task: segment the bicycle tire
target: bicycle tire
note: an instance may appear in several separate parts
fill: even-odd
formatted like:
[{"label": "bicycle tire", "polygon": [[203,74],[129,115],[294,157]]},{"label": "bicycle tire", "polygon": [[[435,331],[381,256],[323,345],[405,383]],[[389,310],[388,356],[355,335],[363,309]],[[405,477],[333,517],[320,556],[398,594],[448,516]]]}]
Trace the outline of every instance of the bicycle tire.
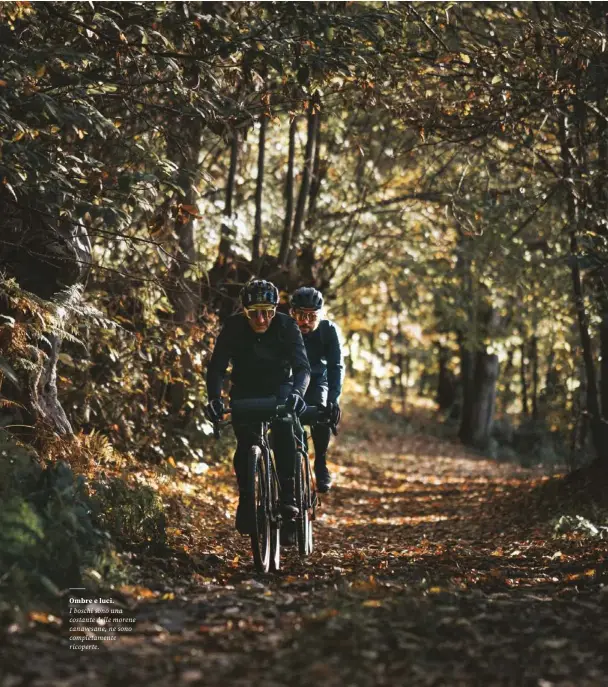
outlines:
[{"label": "bicycle tire", "polygon": [[270,496],[269,503],[271,511],[270,550],[270,570],[275,572],[280,570],[280,556],[281,552],[280,535],[280,528],[281,524],[280,515],[280,494],[278,478],[272,459],[268,456],[269,474]]},{"label": "bicycle tire", "polygon": [[298,552],[301,557],[306,557],[309,553],[309,533],[310,519],[307,487],[306,460],[303,455],[298,452],[296,460],[295,479],[295,483],[296,501],[299,512],[296,521],[296,529]]},{"label": "bicycle tire", "polygon": [[268,476],[265,462],[262,456],[262,452],[259,446],[254,446],[249,449],[248,460],[248,486],[251,508],[249,515],[252,523],[251,545],[255,568],[259,572],[265,573],[269,571],[270,563],[270,517],[268,491]]},{"label": "bicycle tire", "polygon": [[308,555],[312,554],[314,550],[313,523],[316,517],[316,492],[313,479],[311,463],[307,456],[305,463],[306,462],[307,469],[307,487],[309,511],[308,526]]}]

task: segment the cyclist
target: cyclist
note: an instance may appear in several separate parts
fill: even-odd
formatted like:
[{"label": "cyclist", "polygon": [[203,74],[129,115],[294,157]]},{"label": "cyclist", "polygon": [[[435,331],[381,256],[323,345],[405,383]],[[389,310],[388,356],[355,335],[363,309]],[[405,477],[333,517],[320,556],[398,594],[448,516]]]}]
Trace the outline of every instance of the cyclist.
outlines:
[{"label": "cyclist", "polygon": [[[341,394],[344,374],[343,354],[336,324],[322,317],[323,297],[320,291],[311,287],[301,287],[294,292],[290,300],[290,313],[295,320],[302,334],[311,368],[311,380],[304,399],[308,405],[316,405],[326,409],[329,420],[334,426],[338,425],[341,415],[339,400]],[[325,424],[317,424],[310,427],[315,453],[315,473],[317,484],[317,490],[321,493],[326,493],[331,488],[332,478],[327,466],[327,451],[330,439],[330,427]]]},{"label": "cyclist", "polygon": [[[293,320],[287,315],[276,311],[279,298],[278,290],[272,282],[256,279],[246,283],[240,294],[242,312],[228,318],[217,339],[207,370],[207,390],[209,402],[206,408],[208,417],[216,423],[224,415],[224,403],[220,397],[227,366],[232,362],[230,399],[239,399],[274,396],[298,416],[306,407],[304,396],[310,379],[310,369],[301,333]],[[274,420],[272,426],[273,445],[276,450],[277,471],[281,488],[282,514],[286,521],[294,520],[298,514],[294,491],[296,448],[292,421],[289,417]],[[232,423],[237,440],[234,465],[239,491],[239,502],[236,518],[236,529],[243,534],[251,534],[251,524],[247,518],[247,458],[250,447],[258,442],[262,429],[261,423]]]}]

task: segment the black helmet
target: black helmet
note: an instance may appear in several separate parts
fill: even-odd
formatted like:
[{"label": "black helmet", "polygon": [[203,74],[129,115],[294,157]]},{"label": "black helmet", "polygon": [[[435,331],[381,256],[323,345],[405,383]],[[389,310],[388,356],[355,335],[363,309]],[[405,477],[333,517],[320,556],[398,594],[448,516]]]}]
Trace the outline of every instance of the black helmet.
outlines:
[{"label": "black helmet", "polygon": [[246,284],[241,291],[240,296],[242,307],[248,307],[265,304],[277,306],[279,299],[279,293],[277,287],[271,282],[263,280],[252,280]]},{"label": "black helmet", "polygon": [[323,306],[323,297],[320,291],[312,287],[301,287],[295,291],[291,297],[291,307],[296,308],[320,310]]}]

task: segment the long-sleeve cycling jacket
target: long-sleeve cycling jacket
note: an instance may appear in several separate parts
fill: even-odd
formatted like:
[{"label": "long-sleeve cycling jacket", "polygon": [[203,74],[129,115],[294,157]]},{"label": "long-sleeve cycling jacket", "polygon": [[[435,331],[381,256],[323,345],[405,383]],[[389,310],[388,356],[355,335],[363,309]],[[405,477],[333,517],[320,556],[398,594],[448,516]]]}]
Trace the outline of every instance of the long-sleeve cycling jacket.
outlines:
[{"label": "long-sleeve cycling jacket", "polygon": [[260,334],[253,331],[244,315],[240,313],[228,318],[217,339],[207,370],[207,390],[209,399],[219,398],[227,368],[232,361],[231,381],[232,385],[231,394],[236,397],[275,396],[285,395],[285,388],[292,386],[293,390],[303,396],[308,386],[310,378],[310,367],[301,333],[295,321],[287,315],[277,312],[266,332]]},{"label": "long-sleeve cycling jacket", "polygon": [[308,358],[311,368],[311,379],[310,386],[324,386],[328,388],[328,402],[335,402],[340,398],[344,377],[344,363],[340,341],[336,325],[331,320],[322,320],[314,331],[304,335],[304,341]]}]

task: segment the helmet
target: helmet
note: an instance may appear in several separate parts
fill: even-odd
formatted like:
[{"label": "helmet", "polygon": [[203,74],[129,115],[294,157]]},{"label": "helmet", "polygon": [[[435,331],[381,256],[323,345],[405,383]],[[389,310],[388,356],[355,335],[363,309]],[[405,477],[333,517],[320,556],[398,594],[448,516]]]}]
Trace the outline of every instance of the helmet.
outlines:
[{"label": "helmet", "polygon": [[263,280],[252,280],[246,284],[241,291],[240,296],[242,307],[248,307],[265,304],[277,306],[279,299],[279,293],[277,287],[271,282]]},{"label": "helmet", "polygon": [[291,297],[290,303],[292,308],[296,308],[320,310],[323,306],[323,297],[320,291],[312,287],[301,287],[295,291]]}]

